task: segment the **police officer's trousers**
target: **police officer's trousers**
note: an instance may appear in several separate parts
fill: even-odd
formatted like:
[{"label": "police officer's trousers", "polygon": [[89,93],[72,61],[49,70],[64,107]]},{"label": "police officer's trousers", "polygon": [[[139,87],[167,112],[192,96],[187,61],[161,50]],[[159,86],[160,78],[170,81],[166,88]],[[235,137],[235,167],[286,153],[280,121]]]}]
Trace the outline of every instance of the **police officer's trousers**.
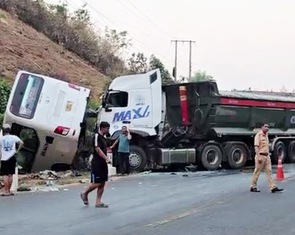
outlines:
[{"label": "police officer's trousers", "polygon": [[255,158],[255,169],[253,174],[251,187],[253,188],[257,188],[257,182],[261,171],[264,170],[265,174],[266,172],[266,177],[267,177],[270,189],[272,189],[276,187],[275,183],[272,177],[272,169],[270,156],[256,155]]}]

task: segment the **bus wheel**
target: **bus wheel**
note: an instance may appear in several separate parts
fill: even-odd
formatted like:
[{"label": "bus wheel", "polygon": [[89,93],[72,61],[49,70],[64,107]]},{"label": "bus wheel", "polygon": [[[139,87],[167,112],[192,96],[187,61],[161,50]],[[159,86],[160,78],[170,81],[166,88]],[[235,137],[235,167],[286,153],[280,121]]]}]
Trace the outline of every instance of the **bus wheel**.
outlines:
[{"label": "bus wheel", "polygon": [[202,150],[201,155],[201,162],[204,168],[205,168],[208,170],[215,170],[219,168],[221,164],[222,160],[222,152],[219,146],[211,144],[208,144],[210,145],[206,145]]},{"label": "bus wheel", "polygon": [[226,153],[229,167],[232,169],[241,169],[246,164],[247,158],[247,149],[241,144],[236,144],[232,143],[234,144],[229,144],[227,148],[226,149]]},{"label": "bus wheel", "polygon": [[147,157],[145,152],[142,148],[137,146],[131,145],[130,148],[130,154],[129,158],[130,170],[134,172],[140,172],[144,170],[146,166],[147,162]]},{"label": "bus wheel", "polygon": [[290,163],[295,163],[295,141],[291,141],[288,147],[288,159]]},{"label": "bus wheel", "polygon": [[282,163],[284,163],[286,155],[286,149],[285,145],[282,141],[278,141],[278,143],[277,141],[274,147],[273,153],[273,157],[272,159],[275,164],[279,163],[278,162],[278,159],[281,155],[282,159]]}]

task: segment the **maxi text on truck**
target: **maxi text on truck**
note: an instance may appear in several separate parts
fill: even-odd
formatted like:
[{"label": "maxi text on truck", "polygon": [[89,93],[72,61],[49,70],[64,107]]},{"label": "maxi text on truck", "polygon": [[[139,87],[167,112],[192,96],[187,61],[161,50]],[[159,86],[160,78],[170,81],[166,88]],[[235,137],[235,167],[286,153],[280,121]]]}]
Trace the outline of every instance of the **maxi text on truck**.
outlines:
[{"label": "maxi text on truck", "polygon": [[104,96],[102,106],[98,114],[98,121],[107,121],[111,123],[110,133],[113,140],[117,137],[124,122],[129,122],[129,127],[132,135],[130,161],[131,168],[135,171],[141,171],[148,168],[154,168],[158,166],[167,166],[172,164],[199,165],[211,171],[224,166],[234,169],[242,168],[248,160],[253,160],[254,156],[253,138],[259,129],[262,123],[267,122],[271,127],[269,133],[271,157],[276,162],[281,155],[284,161],[295,162],[295,98],[275,95],[256,94],[249,92],[220,92],[215,81],[211,81],[183,83],[162,86],[162,80],[159,70],[154,70],[147,73],[122,76],[113,80]]},{"label": "maxi text on truck", "polygon": [[53,169],[57,170],[71,164],[78,148],[78,143],[80,139],[84,137],[86,125],[84,125],[86,109],[90,90],[86,88],[78,86],[46,76],[25,71],[18,71],[8,102],[4,118],[4,122],[11,124],[12,128],[12,133],[21,137],[24,142],[24,146],[18,155],[18,161],[25,172],[29,172],[48,169]]}]

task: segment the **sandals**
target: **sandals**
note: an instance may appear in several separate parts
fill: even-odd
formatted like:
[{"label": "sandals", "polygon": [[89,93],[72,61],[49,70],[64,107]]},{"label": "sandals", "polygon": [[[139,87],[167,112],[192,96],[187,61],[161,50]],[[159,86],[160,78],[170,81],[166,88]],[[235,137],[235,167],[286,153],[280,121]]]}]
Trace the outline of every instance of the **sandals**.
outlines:
[{"label": "sandals", "polygon": [[85,205],[89,205],[89,203],[87,197],[86,198],[85,194],[81,193],[80,196],[84,204]]},{"label": "sandals", "polygon": [[108,208],[109,206],[110,205],[103,203],[99,203],[101,204],[96,204],[95,207],[98,208]]},{"label": "sandals", "polygon": [[[84,195],[86,194],[82,193],[80,195],[82,202],[83,200],[84,205],[89,205],[88,198]],[[98,208],[108,208],[109,206],[110,205],[103,203],[99,203],[101,204],[96,204],[95,207]]]}]

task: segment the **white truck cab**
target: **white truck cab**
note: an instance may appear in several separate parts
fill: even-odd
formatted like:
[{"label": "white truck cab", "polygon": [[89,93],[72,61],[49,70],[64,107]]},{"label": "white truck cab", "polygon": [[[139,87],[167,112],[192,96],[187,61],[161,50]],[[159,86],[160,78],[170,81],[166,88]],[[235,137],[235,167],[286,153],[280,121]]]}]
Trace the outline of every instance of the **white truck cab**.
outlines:
[{"label": "white truck cab", "polygon": [[165,94],[162,89],[162,80],[159,68],[146,73],[122,76],[115,78],[104,95],[102,105],[99,110],[98,115],[97,122],[106,121],[110,123],[110,135],[113,140],[117,138],[120,133],[122,126],[128,124],[132,137],[130,149],[130,166],[132,170],[141,171],[147,167],[154,167],[155,164],[164,163],[171,164],[171,151],[169,150],[161,149],[162,154],[159,158],[151,151],[156,149],[155,147],[155,143],[161,140],[166,111],[166,101]]},{"label": "white truck cab", "polygon": [[116,131],[120,130],[123,125],[123,121],[130,121],[129,127],[133,132],[151,136],[157,135],[155,128],[161,121],[162,101],[162,89],[161,91],[162,84],[160,72],[159,70],[154,70],[144,74],[137,74],[118,77],[110,84],[109,88],[104,97],[103,108],[101,111],[99,118],[102,121],[107,121],[111,124],[110,133],[113,136]]},{"label": "white truck cab", "polygon": [[110,85],[108,90],[104,95],[102,106],[98,115],[98,122],[102,121],[106,121],[110,123],[110,133],[112,139],[116,139],[120,133],[122,126],[129,122],[128,126],[132,135],[132,142],[130,147],[131,151],[130,158],[130,167],[134,170],[143,170],[147,164],[147,154],[144,147],[148,144],[147,138],[157,139],[157,133],[156,128],[161,122],[163,108],[162,105],[162,81],[160,71],[157,69],[144,74],[140,74],[121,76],[114,79]]}]

